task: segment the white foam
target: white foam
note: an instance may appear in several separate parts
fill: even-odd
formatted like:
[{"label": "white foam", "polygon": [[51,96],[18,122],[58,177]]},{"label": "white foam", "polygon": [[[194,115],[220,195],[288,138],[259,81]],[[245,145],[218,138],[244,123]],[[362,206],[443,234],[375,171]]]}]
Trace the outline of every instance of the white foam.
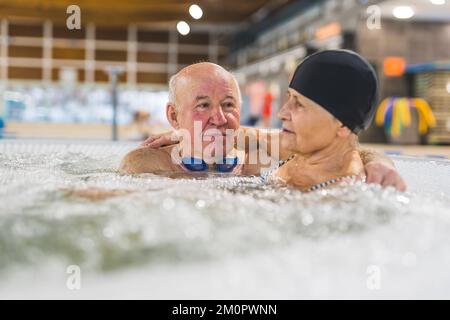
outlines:
[{"label": "white foam", "polygon": [[[240,177],[214,177],[199,180],[173,179],[151,175],[120,176],[114,173],[121,157],[135,146],[130,144],[40,141],[1,141],[0,146],[0,249],[0,297],[5,298],[226,298],[274,299],[286,298],[450,298],[450,205],[450,164],[445,161],[429,161],[396,157],[394,161],[409,185],[409,192],[402,194],[376,186],[358,185],[305,195],[291,189],[261,184],[259,179]],[[140,192],[98,202],[66,197],[61,190],[65,188],[90,186],[113,189],[134,189]],[[73,264],[81,266],[83,280],[81,291],[71,291],[66,288],[66,267]],[[368,284],[373,282],[374,270],[380,272],[379,290]]]}]

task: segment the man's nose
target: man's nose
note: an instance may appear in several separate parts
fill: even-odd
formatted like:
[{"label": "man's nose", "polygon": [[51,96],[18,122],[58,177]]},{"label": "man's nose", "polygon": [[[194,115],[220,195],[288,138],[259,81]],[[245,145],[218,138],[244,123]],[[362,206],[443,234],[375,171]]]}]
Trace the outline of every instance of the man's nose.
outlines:
[{"label": "man's nose", "polygon": [[227,122],[227,120],[221,107],[217,108],[215,108],[211,117],[211,121],[214,125],[218,126],[222,126],[226,124]]}]

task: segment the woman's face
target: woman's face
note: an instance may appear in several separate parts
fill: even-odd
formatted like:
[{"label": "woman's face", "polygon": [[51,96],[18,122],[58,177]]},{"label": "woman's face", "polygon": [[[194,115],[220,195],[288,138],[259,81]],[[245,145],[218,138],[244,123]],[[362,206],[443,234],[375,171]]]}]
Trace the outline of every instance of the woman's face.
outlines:
[{"label": "woman's face", "polygon": [[287,95],[287,100],[280,110],[278,114],[279,119],[282,120],[282,127],[281,142],[282,146],[293,153],[308,154],[318,151],[330,145],[337,136],[337,133],[342,124],[327,111],[318,104],[302,95],[293,89],[289,88]]}]

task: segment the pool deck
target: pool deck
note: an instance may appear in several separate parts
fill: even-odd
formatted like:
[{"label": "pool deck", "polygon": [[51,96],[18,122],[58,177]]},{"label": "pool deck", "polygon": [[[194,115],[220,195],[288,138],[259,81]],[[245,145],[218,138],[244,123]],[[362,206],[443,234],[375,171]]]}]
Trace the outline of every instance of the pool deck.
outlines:
[{"label": "pool deck", "polygon": [[416,157],[425,158],[441,159],[446,160],[450,160],[450,146],[436,146],[414,145],[398,145],[376,144],[362,144],[362,146],[382,152],[388,155],[412,156]]}]

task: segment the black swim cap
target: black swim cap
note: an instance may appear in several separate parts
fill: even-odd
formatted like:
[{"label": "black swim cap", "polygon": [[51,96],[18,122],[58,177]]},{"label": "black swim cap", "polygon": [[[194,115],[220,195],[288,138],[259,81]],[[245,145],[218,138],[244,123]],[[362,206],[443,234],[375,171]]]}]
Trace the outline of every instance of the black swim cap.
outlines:
[{"label": "black swim cap", "polygon": [[356,53],[348,50],[327,50],[319,52],[308,57],[297,67],[289,87],[295,90],[306,97],[317,103],[341,121],[344,125],[357,134],[369,126],[375,114],[378,97],[378,83],[376,74],[373,68],[366,60]]}]

